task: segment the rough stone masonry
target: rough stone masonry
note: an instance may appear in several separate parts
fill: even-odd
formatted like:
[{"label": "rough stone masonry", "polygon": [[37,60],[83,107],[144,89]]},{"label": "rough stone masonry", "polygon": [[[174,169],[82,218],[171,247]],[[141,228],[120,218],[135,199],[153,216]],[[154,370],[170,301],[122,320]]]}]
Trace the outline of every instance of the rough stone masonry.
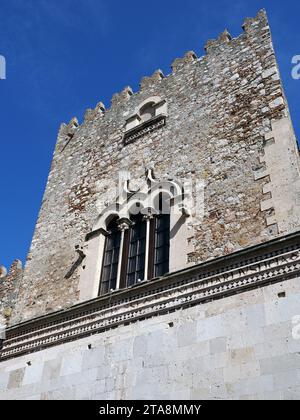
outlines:
[{"label": "rough stone masonry", "polygon": [[[87,111],[81,126],[75,118],[60,127],[48,182],[22,279],[17,281],[17,294],[12,292],[11,304],[1,303],[0,310],[12,309],[6,317],[13,324],[71,307],[78,302],[81,266],[71,270],[78,257],[74,248],[83,245],[98,216],[97,200],[111,201],[107,186],[113,178],[117,183],[120,170],[130,171],[132,179],[142,179],[147,168],[154,168],[157,177],[167,177],[201,179],[205,181],[205,215],[201,221],[195,213],[187,220],[189,233],[186,266],[191,267],[298,231],[300,227],[300,171],[299,154],[272,44],[270,30],[265,12],[261,10],[256,17],[245,19],[242,34],[233,40],[226,30],[217,39],[206,42],[206,55],[199,58],[192,51],[173,61],[171,74],[165,77],[159,69],[150,77],[142,78],[139,91],[135,93],[128,87],[113,96],[110,108],[106,110],[102,103]],[[93,381],[101,384],[102,391],[86,397],[148,397],[160,392],[154,380],[159,371],[161,389],[169,396],[203,398],[210,388],[214,398],[222,394],[223,398],[260,395],[289,395],[289,387],[281,392],[280,384],[284,379],[299,384],[298,371],[290,377],[277,368],[283,363],[284,353],[264,345],[275,331],[263,314],[267,304],[270,311],[277,301],[281,286],[270,286],[264,290],[231,298],[204,308],[196,307],[180,314],[147,321],[146,339],[139,338],[143,329],[140,322],[133,332],[132,326],[124,327],[123,357],[117,342],[120,332],[95,339],[109,363],[116,364],[114,377],[108,372],[86,371],[95,367],[84,351],[87,341],[67,345],[56,360],[55,348],[44,353],[46,368],[39,364],[33,372],[5,363],[2,368],[8,379],[8,396],[16,396],[16,388],[25,386],[18,395],[27,397],[39,392],[40,382],[56,378],[56,386],[45,388],[42,398],[54,398],[63,395],[78,399],[81,388],[66,388],[57,377],[73,375],[74,381],[82,380],[82,372],[96,375]],[[139,105],[153,96],[161,97],[168,105],[166,125],[143,136],[126,146],[123,141],[126,121]],[[171,325],[178,320],[178,331],[164,342],[167,354],[173,338],[180,341],[173,346],[179,350],[170,363],[162,357],[160,367],[155,364],[153,353],[167,323]],[[189,363],[199,349],[199,338],[202,344],[198,368],[202,370],[205,356],[212,367],[201,383],[191,384],[194,366]],[[147,375],[143,376],[134,361],[132,351],[141,360],[144,351],[149,355]],[[185,372],[185,380],[173,393],[166,384],[179,381],[180,372]],[[291,295],[300,296],[298,283],[292,281],[286,286]],[[279,341],[286,339],[289,329],[286,311]],[[232,328],[230,317],[244,327],[242,339]],[[263,374],[252,345],[257,345],[263,360]],[[122,381],[126,372],[134,376],[127,387]],[[292,357],[285,362],[299,368],[296,353]],[[245,305],[250,317],[238,321]],[[154,386],[147,389],[140,386],[146,380]],[[209,384],[211,380],[223,385],[212,389]],[[0,285],[0,294],[8,280],[5,276]],[[251,384],[244,382],[250,373],[254,378]],[[26,393],[27,386],[35,383],[36,387]],[[292,296],[289,308],[297,306]],[[220,333],[220,325],[226,322],[226,328]],[[249,321],[253,328],[249,336]],[[254,334],[256,323],[260,329]],[[275,359],[269,360],[273,350]],[[119,351],[112,352],[115,345]],[[25,363],[26,357],[18,362]]]},{"label": "rough stone masonry", "polygon": [[21,261],[17,260],[13,262],[13,263],[8,273],[6,268],[2,266],[0,268],[0,327],[4,327],[9,325],[10,321],[15,305],[17,299],[20,281],[22,280],[23,272],[22,265]]}]

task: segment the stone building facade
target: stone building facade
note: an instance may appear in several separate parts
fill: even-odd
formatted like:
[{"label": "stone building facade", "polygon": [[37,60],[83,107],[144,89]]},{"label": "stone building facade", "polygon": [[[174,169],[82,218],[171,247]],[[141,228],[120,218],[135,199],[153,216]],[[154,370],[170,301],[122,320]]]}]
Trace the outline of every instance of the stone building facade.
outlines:
[{"label": "stone building facade", "polygon": [[8,326],[16,303],[20,282],[23,276],[22,262],[16,259],[13,263],[8,273],[4,266],[0,266],[0,326]]},{"label": "stone building facade", "polygon": [[[10,302],[1,298],[0,309],[11,308],[4,318],[9,323],[0,358],[0,398],[53,399],[108,398],[231,398],[300,398],[300,363],[297,319],[300,313],[300,210],[300,168],[299,153],[274,53],[266,12],[260,11],[256,17],[245,19],[242,34],[233,40],[226,30],[215,40],[207,41],[205,56],[198,58],[193,51],[173,61],[171,74],[165,77],[159,69],[150,77],[142,78],[139,91],[135,93],[128,87],[113,97],[111,106],[107,111],[102,103],[87,111],[82,125],[75,118],[60,127],[47,187],[24,271],[15,278],[15,288]],[[161,246],[155,242],[162,232],[157,224],[151,237],[152,221],[160,218],[158,201],[166,196],[169,208],[168,267],[161,273],[153,263]],[[128,279],[134,241],[130,232],[140,235],[136,243],[145,243],[143,253],[133,257],[144,261],[131,284]],[[133,208],[143,217],[144,234],[135,230],[139,222],[132,220]],[[109,237],[118,259],[107,263]],[[104,294],[100,279],[108,281],[108,288]],[[107,280],[103,274],[108,263],[111,277]],[[116,232],[108,226],[116,219]],[[4,275],[0,291],[7,282]]]}]

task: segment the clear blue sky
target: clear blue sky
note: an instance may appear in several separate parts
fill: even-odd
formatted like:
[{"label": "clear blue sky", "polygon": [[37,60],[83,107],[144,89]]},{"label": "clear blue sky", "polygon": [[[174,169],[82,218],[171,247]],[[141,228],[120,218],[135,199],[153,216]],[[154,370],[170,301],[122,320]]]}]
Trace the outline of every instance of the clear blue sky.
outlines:
[{"label": "clear blue sky", "polygon": [[267,9],[280,68],[297,135],[300,139],[299,100],[300,80],[296,81],[291,78],[291,58],[300,53],[300,30],[299,26],[300,2],[292,1],[246,1],[154,0],[148,1],[130,0],[0,0],[0,54],[7,58],[7,81],[0,80],[0,263],[8,267],[15,258],[25,260],[31,240],[35,223],[41,203],[59,125],[76,115],[81,122],[86,108],[93,107],[101,100],[108,107],[113,93],[118,92],[127,84],[137,91],[140,79],[160,67],[168,75],[173,60],[192,49],[200,56],[204,54],[204,45],[209,38],[215,38],[226,26],[233,36],[239,35],[244,17],[253,16],[263,7]]}]

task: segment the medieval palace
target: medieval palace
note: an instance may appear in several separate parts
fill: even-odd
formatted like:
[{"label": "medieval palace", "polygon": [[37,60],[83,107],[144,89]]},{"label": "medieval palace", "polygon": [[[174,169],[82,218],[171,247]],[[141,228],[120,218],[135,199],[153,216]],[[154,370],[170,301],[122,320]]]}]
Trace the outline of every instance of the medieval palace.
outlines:
[{"label": "medieval palace", "polygon": [[262,9],[255,18],[246,18],[241,36],[232,39],[227,29],[217,39],[206,42],[206,55],[199,57],[192,50],[173,62],[171,74],[165,76],[160,70],[141,80],[139,91],[135,93],[128,87],[114,95],[109,110],[100,102],[95,109],[87,110],[82,125],[75,118],[60,127],[46,189],[25,268],[16,260],[10,270],[0,267],[0,388],[0,399],[105,399],[300,399],[300,167],[299,152],[275,57],[266,13]]}]

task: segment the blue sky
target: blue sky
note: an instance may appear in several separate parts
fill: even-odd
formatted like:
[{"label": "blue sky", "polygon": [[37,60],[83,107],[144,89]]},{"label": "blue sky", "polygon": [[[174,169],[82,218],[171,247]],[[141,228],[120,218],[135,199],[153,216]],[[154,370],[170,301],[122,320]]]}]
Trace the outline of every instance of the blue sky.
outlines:
[{"label": "blue sky", "polygon": [[136,91],[141,78],[160,68],[168,75],[173,60],[192,49],[200,56],[204,54],[204,46],[207,40],[215,37],[227,27],[232,36],[238,36],[242,31],[241,27],[244,17],[253,16],[263,7],[267,9],[282,77],[297,135],[300,140],[299,96],[300,90],[300,81],[291,78],[292,57],[300,53],[300,31],[299,26],[300,4],[295,1],[245,1],[153,0],[147,2],[129,0],[0,0],[0,55],[5,56],[7,64],[7,79],[0,82],[0,264],[8,267],[15,258],[25,261],[44,191],[58,128],[61,122],[68,122],[74,115],[82,122],[84,111],[102,101],[108,108],[113,94],[129,84]]}]

